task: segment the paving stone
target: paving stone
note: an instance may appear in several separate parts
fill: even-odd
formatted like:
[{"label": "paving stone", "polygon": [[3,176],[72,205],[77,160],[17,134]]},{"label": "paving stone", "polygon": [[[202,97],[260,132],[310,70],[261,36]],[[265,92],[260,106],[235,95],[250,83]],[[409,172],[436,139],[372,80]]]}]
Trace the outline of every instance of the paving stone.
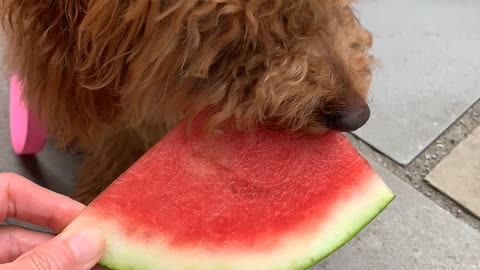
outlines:
[{"label": "paving stone", "polygon": [[311,268],[310,270],[480,270],[480,233],[460,221],[415,190],[398,178],[371,161],[374,168],[384,179],[397,196],[386,210],[353,240],[321,263]]},{"label": "paving stone", "polygon": [[480,127],[478,127],[471,135],[460,144],[435,168],[431,172],[427,177],[427,181],[444,193],[468,209],[477,216],[480,217]]},{"label": "paving stone", "polygon": [[476,101],[480,98],[480,54],[476,53],[480,45],[480,1],[474,0],[451,1],[447,0],[364,0],[358,2],[356,8],[363,23],[373,34],[375,39],[374,52],[380,59],[381,65],[376,72],[371,97],[372,117],[368,124],[354,133],[359,137],[380,151],[402,164],[407,164],[411,161]]}]

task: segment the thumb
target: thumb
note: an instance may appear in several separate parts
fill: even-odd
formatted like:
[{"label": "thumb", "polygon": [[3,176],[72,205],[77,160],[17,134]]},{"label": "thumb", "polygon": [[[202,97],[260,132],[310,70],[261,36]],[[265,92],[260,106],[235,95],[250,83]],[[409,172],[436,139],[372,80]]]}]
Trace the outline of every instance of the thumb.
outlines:
[{"label": "thumb", "polygon": [[101,233],[97,230],[89,229],[89,230],[77,232],[69,232],[67,236],[61,234],[45,244],[34,249],[24,254],[15,261],[5,265],[0,265],[0,270],[88,270],[94,267],[101,258],[103,254],[105,246]]}]

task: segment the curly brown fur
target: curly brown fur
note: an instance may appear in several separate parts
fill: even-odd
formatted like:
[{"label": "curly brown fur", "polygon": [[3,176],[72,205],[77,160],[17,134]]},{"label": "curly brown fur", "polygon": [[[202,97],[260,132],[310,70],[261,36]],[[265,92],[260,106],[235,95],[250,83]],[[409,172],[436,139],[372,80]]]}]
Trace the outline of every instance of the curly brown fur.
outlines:
[{"label": "curly brown fur", "polygon": [[10,60],[12,71],[18,72],[24,83],[25,99],[48,125],[49,130],[62,145],[74,145],[89,157],[79,183],[80,199],[87,202],[124,170],[180,118],[193,115],[206,109],[214,110],[207,127],[212,128],[228,120],[234,120],[240,130],[251,130],[259,125],[291,131],[321,132],[327,128],[328,116],[348,107],[348,100],[353,94],[365,99],[370,84],[372,59],[368,52],[372,42],[370,34],[361,27],[353,12],[351,1],[345,0],[61,0],[0,0],[2,17],[11,45]]}]

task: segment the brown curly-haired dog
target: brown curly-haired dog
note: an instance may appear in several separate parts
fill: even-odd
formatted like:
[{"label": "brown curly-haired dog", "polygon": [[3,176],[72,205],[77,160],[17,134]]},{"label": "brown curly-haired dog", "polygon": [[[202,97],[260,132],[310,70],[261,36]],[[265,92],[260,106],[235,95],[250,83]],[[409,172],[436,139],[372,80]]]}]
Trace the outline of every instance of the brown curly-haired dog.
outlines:
[{"label": "brown curly-haired dog", "polygon": [[372,42],[371,35],[361,26],[353,12],[351,0],[37,0],[33,1],[1,0],[1,16],[10,41],[9,55],[12,71],[18,72],[23,81],[26,100],[48,126],[50,132],[63,146],[75,146],[86,155],[85,165],[81,171],[75,197],[87,203],[128,167],[165,133],[179,119],[209,109],[215,110],[206,126],[213,128],[227,120],[233,120],[241,130],[250,130],[259,125],[291,131],[321,132],[328,128],[344,131],[357,129],[367,121],[369,112],[365,99],[370,85],[372,58],[368,53]]}]

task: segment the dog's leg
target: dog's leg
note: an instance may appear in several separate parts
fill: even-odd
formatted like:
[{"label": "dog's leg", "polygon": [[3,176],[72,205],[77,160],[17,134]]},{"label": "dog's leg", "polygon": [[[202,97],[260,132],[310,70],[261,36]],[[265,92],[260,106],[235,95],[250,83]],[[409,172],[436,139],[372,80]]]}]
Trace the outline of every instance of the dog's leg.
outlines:
[{"label": "dog's leg", "polygon": [[80,171],[76,188],[72,196],[75,199],[85,204],[89,203],[105,189],[110,184],[125,171],[140,157],[157,141],[165,134],[167,129],[160,127],[155,128],[128,130],[123,130],[107,136],[96,145],[94,151],[85,155],[85,161],[83,166]]}]

